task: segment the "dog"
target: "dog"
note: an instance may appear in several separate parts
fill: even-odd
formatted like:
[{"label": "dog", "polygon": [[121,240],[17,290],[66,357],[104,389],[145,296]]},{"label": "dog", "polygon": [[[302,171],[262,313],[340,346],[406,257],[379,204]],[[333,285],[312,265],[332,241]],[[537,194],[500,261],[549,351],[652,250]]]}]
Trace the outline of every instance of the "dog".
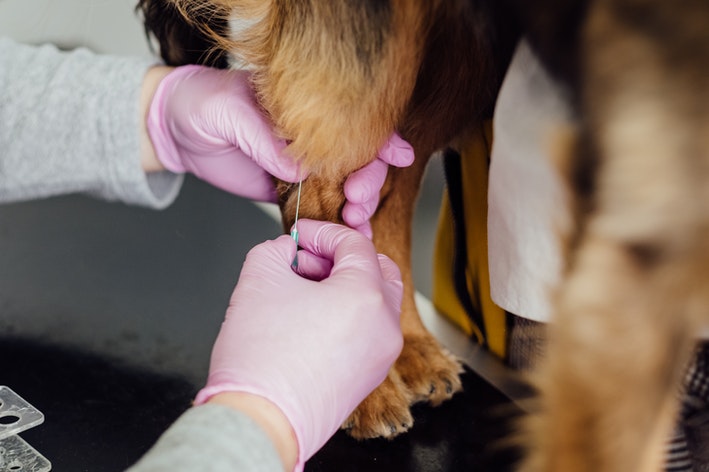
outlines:
[{"label": "dog", "polygon": [[[390,0],[386,1],[274,0],[139,0],[147,29],[156,37],[167,64],[199,63],[221,67],[249,66],[259,101],[281,134],[290,141],[289,152],[313,172],[303,186],[301,216],[340,222],[345,176],[371,161],[393,129],[413,145],[417,158],[410,168],[390,170],[373,223],[375,246],[400,265],[405,286],[402,315],[405,348],[384,383],[368,397],[343,426],[356,438],[392,437],[412,427],[409,405],[423,400],[436,406],[460,389],[460,365],[425,329],[416,312],[410,262],[411,219],[418,186],[430,155],[491,119],[498,91],[518,39],[525,36],[547,69],[570,88],[577,128],[559,143],[561,168],[567,177],[574,204],[575,230],[566,242],[566,275],[555,296],[555,318],[549,329],[546,355],[533,376],[539,393],[534,412],[519,427],[526,452],[521,471],[657,471],[662,465],[662,446],[677,413],[677,390],[694,345],[694,335],[709,318],[705,270],[709,257],[709,213],[702,203],[709,188],[709,111],[709,4],[704,0],[686,0],[678,4],[652,0]],[[286,229],[292,222],[296,205],[291,185],[277,184]]]},{"label": "dog", "polygon": [[[240,61],[253,69],[253,82],[261,103],[273,120],[278,130],[291,141],[288,151],[300,159],[312,172],[302,188],[300,216],[341,222],[340,211],[345,200],[341,189],[346,175],[370,162],[394,128],[415,147],[416,161],[410,168],[391,170],[381,194],[381,203],[372,221],[375,246],[399,264],[406,287],[402,307],[403,352],[385,382],[362,403],[344,426],[355,438],[392,437],[410,428],[413,421],[409,408],[414,402],[427,401],[435,406],[459,391],[461,366],[425,329],[416,311],[410,260],[410,237],[415,198],[429,156],[452,139],[463,127],[473,127],[490,115],[505,67],[493,57],[510,58],[514,41],[496,45],[488,23],[479,22],[474,29],[467,27],[479,18],[495,18],[494,6],[485,4],[472,8],[462,1],[457,9],[442,8],[443,3],[413,2],[413,8],[367,2],[214,2],[204,3],[145,0],[141,2],[147,26],[160,41],[160,49],[167,63],[177,65],[194,61],[220,66],[229,61]],[[295,200],[291,184],[278,183],[285,229],[293,223]],[[480,49],[460,53],[459,43],[478,44]],[[228,32],[230,18],[238,18],[237,32]],[[460,14],[467,15],[465,23],[457,23]]]}]

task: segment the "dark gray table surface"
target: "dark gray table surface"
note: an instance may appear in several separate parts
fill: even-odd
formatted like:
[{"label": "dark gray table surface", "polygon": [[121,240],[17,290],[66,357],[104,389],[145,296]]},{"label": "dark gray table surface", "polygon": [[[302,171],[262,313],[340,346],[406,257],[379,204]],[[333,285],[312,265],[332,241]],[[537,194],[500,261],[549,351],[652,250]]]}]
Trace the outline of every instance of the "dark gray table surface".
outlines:
[{"label": "dark gray table surface", "polygon": [[[246,252],[257,243],[280,234],[280,225],[248,201],[225,194],[189,177],[177,202],[165,211],[154,211],[74,196],[0,206],[0,384],[8,385],[46,414],[45,423],[21,435],[52,462],[56,471],[119,471],[132,464],[187,407],[206,376],[210,351]],[[410,433],[392,441],[381,440],[356,442],[339,432],[307,466],[309,471],[413,471],[506,470],[516,454],[498,447],[497,439],[506,429],[507,419],[519,412],[505,397],[469,369],[464,376],[465,391],[435,410],[424,405],[415,407],[416,425]],[[435,225],[423,224],[415,237],[415,254],[426,263]],[[434,181],[426,210],[423,217],[434,218],[440,184]]]}]

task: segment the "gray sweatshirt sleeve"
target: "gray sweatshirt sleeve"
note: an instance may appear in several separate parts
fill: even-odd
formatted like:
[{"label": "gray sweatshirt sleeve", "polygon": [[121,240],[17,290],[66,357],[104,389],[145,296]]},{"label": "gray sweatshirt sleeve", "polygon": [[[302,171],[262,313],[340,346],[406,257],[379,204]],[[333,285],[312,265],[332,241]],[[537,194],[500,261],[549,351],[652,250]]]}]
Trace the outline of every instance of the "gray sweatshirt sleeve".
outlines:
[{"label": "gray sweatshirt sleeve", "polygon": [[36,47],[19,44],[0,37],[0,203],[72,193],[85,193],[105,199],[163,209],[175,199],[183,177],[166,172],[144,174],[140,164],[139,119],[139,95],[144,75],[152,63],[148,60],[95,54],[85,49],[63,52],[50,45]]},{"label": "gray sweatshirt sleeve", "polygon": [[283,467],[277,452],[266,433],[246,415],[221,405],[204,405],[187,410],[161,437],[158,441],[137,464],[130,468],[127,472],[177,472],[186,471],[221,472],[247,471],[252,472],[283,472]]}]

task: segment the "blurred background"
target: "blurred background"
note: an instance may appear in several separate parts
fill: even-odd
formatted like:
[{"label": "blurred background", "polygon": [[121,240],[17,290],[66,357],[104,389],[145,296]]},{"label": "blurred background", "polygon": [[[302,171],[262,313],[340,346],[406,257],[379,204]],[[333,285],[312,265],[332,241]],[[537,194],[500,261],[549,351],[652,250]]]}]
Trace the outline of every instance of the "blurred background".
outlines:
[{"label": "blurred background", "polygon": [[11,37],[19,41],[31,43],[49,42],[69,47],[81,45],[100,52],[120,54],[149,56],[150,52],[143,33],[143,29],[134,12],[136,0],[0,0],[0,34]]}]

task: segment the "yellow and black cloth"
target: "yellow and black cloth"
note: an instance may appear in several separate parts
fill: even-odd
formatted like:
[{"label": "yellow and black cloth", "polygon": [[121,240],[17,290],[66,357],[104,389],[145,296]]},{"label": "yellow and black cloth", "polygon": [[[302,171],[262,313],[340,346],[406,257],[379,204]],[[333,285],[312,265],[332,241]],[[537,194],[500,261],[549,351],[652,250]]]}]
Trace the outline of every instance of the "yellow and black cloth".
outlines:
[{"label": "yellow and black cloth", "polygon": [[439,216],[437,239],[434,251],[433,273],[433,304],[439,311],[475,341],[512,366],[522,368],[529,366],[538,355],[542,343],[539,333],[539,324],[511,314],[494,303],[491,298],[488,259],[487,204],[489,167],[493,138],[491,121],[487,121],[477,129],[469,133],[452,148],[445,150],[443,160],[447,186]]}]

